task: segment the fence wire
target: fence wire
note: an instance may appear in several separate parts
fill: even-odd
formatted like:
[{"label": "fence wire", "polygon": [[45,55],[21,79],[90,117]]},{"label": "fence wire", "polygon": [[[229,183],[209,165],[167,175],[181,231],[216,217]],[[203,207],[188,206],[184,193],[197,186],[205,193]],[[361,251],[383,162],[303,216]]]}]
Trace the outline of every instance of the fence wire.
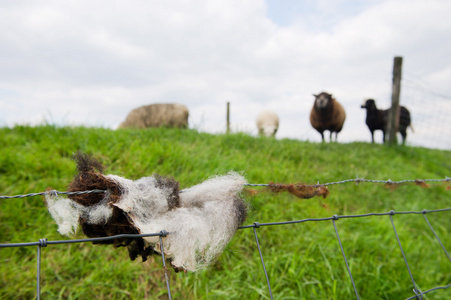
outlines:
[{"label": "fence wire", "polygon": [[[254,222],[253,224],[238,227],[239,230],[252,228],[254,232],[257,247],[260,257],[267,284],[270,299],[274,299],[269,278],[266,268],[257,233],[257,229],[263,226],[273,226],[288,225],[300,223],[311,222],[331,221],[336,235],[337,241],[339,245],[356,298],[360,300],[359,293],[349,266],[347,257],[344,250],[343,244],[340,238],[336,222],[341,219],[354,218],[370,217],[374,216],[378,217],[389,216],[395,236],[405,264],[409,276],[412,283],[412,291],[415,295],[406,299],[423,299],[423,295],[438,290],[451,288],[451,283],[444,286],[438,286],[422,291],[418,288],[406,257],[404,249],[401,243],[392,217],[396,215],[417,214],[421,214],[450,262],[451,264],[451,256],[427,218],[426,214],[435,213],[439,213],[451,211],[451,207],[442,209],[415,211],[401,211],[397,212],[393,210],[383,213],[371,213],[352,215],[334,215],[330,217],[322,218],[310,218],[281,222],[274,222],[264,223]],[[16,243],[12,243],[0,244],[0,248],[37,246],[37,266],[36,287],[37,299],[40,299],[41,290],[40,283],[41,279],[40,275],[41,267],[41,248],[51,245],[74,243],[81,243],[112,240],[119,238],[138,238],[154,236],[159,236],[161,248],[162,262],[164,272],[168,298],[172,300],[168,271],[165,260],[163,244],[163,238],[171,233],[164,230],[158,233],[138,234],[126,234],[104,237],[80,239],[49,241],[45,237],[36,242]],[[354,182],[357,184],[363,182],[393,184],[436,182],[450,182],[451,178],[447,177],[443,179],[403,180],[400,181],[382,180],[369,180],[359,178],[321,184],[310,185],[315,187],[324,186]],[[12,196],[0,196],[0,199],[22,198],[36,196],[41,196],[49,194],[60,194],[69,195],[74,194],[97,193],[106,192],[103,190],[95,190],[76,192],[62,192],[53,190],[44,192]],[[244,184],[248,186],[276,186],[271,184]]]},{"label": "fence wire", "polygon": [[[328,186],[349,183],[356,183],[357,185],[360,183],[380,183],[388,185],[399,185],[409,183],[421,184],[429,182],[451,182],[451,177],[446,177],[443,179],[414,179],[395,181],[390,180],[392,179],[384,180],[374,180],[361,178],[357,178],[353,179],[348,179],[334,182],[311,184],[306,184],[305,186],[317,187],[324,186]],[[55,190],[51,190],[44,192],[24,194],[25,195],[4,196],[0,196],[0,199],[7,199],[22,198],[38,196],[44,196],[49,194],[60,195],[76,195],[94,193],[103,193],[107,190],[92,189],[94,190],[72,192],[60,191]],[[280,184],[260,184],[244,183],[243,186],[260,187],[276,187]],[[179,191],[183,192],[184,190]]]},{"label": "fence wire", "polygon": [[[398,185],[402,184],[411,183],[420,184],[428,182],[451,182],[451,177],[445,177],[445,179],[414,179],[395,181],[390,180],[392,179],[384,180],[374,180],[361,178],[357,178],[353,179],[348,179],[340,181],[324,183],[320,184],[319,182],[316,184],[304,185],[306,186],[317,187],[324,186],[328,186],[349,183],[357,183],[355,184],[364,183],[380,183],[390,185]],[[265,187],[277,187],[277,184],[250,184],[248,183],[244,186]]]}]

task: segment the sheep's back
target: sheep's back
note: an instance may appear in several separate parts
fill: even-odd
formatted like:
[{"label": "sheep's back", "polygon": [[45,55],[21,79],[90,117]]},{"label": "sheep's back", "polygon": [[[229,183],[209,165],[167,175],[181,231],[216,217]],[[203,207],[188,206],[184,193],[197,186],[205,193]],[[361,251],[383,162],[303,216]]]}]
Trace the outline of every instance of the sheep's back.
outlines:
[{"label": "sheep's back", "polygon": [[128,114],[125,121],[120,124],[119,128],[132,127],[139,128],[158,127],[162,126],[169,127],[173,127],[186,128],[188,125],[188,120],[189,112],[186,106],[182,104],[175,103],[173,104],[154,104],[142,106],[134,109]]},{"label": "sheep's back", "polygon": [[[399,123],[400,127],[402,127],[406,128],[411,125],[411,120],[410,113],[407,108],[403,107],[405,106],[400,106]],[[379,118],[383,118],[383,123],[380,127],[374,128],[377,129],[384,129],[386,125],[388,122],[388,117],[390,109],[387,109],[379,112],[384,115]]]},{"label": "sheep's back", "polygon": [[259,114],[256,120],[256,121],[258,128],[262,128],[263,125],[269,125],[278,126],[279,124],[279,119],[277,115],[274,112],[267,110]]},{"label": "sheep's back", "polygon": [[371,131],[378,130],[385,130],[385,128],[387,121],[388,114],[388,110],[376,110],[372,112],[367,112],[366,123],[368,127]]}]

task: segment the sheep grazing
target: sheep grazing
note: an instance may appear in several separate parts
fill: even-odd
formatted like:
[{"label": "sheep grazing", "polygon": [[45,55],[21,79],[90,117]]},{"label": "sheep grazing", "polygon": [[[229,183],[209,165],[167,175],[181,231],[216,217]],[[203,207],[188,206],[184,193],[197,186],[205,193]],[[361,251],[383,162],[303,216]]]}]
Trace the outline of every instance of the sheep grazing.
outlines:
[{"label": "sheep grazing", "polygon": [[[385,137],[387,129],[388,117],[389,109],[383,110],[379,110],[377,107],[374,99],[367,99],[361,107],[367,110],[366,123],[371,133],[372,143],[374,143],[374,130],[382,130],[383,134],[383,141],[385,144]],[[402,142],[404,145],[407,135],[407,128],[411,125],[411,121],[410,112],[404,107],[400,105],[399,128],[399,132],[401,133],[403,141]]]},{"label": "sheep grazing", "polygon": [[278,129],[279,123],[279,117],[274,112],[267,110],[265,110],[260,113],[257,117],[256,122],[258,130],[260,136],[274,137]]},{"label": "sheep grazing", "polygon": [[184,105],[175,103],[173,104],[154,104],[142,106],[134,109],[127,115],[126,120],[119,125],[119,128],[133,127],[136,128],[161,127],[165,127],[188,128],[188,119],[189,113],[188,108]]},{"label": "sheep grazing", "polygon": [[323,143],[324,141],[324,131],[329,129],[330,133],[330,141],[332,141],[332,135],[334,131],[336,133],[335,138],[336,142],[338,134],[342,129],[346,118],[346,114],[344,109],[338,101],[331,96],[333,95],[323,92],[317,95],[313,94],[315,101],[310,114],[310,120],[312,127],[318,131],[321,135]]}]

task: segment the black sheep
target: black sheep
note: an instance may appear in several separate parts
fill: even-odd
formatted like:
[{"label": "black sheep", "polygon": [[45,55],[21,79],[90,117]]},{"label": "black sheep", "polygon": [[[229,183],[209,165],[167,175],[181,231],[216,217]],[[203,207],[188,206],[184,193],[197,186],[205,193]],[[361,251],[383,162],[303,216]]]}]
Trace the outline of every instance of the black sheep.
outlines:
[{"label": "black sheep", "polygon": [[[361,107],[367,109],[366,123],[371,133],[372,143],[374,143],[374,130],[383,130],[383,141],[385,144],[385,136],[387,128],[388,118],[389,109],[383,110],[379,110],[376,106],[374,99],[367,99]],[[407,127],[411,126],[411,119],[409,111],[403,106],[400,106],[399,127],[399,132],[401,133],[403,141],[401,142],[404,144],[406,139],[407,133]]]}]

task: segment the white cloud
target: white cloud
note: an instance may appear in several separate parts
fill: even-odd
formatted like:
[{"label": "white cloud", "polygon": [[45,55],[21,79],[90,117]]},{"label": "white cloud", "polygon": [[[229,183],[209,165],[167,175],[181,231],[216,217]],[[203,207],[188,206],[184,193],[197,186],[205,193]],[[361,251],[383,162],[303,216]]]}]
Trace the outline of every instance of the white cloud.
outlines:
[{"label": "white cloud", "polygon": [[[369,133],[364,124],[364,111],[359,108],[362,100],[369,97],[377,99],[380,107],[388,107],[391,94],[391,76],[393,57],[401,54],[404,58],[403,73],[410,77],[423,79],[429,85],[438,86],[443,94],[451,94],[447,83],[451,80],[451,45],[448,41],[451,22],[447,15],[451,7],[448,1],[348,1],[292,2],[291,23],[269,18],[271,11],[282,8],[283,2],[257,0],[247,1],[196,1],[172,0],[168,1],[50,1],[31,2],[27,1],[0,1],[0,124],[36,122],[49,115],[58,123],[115,127],[124,119],[128,111],[140,105],[159,102],[182,102],[190,108],[190,126],[212,132],[224,132],[226,102],[231,101],[233,127],[256,134],[254,119],[261,110],[269,108],[277,112],[281,120],[278,136],[319,141],[321,136],[310,127],[308,116],[313,100],[312,94],[325,90],[334,94],[345,107],[348,117],[339,141],[369,140]],[[413,133],[408,139],[418,144]]]}]

